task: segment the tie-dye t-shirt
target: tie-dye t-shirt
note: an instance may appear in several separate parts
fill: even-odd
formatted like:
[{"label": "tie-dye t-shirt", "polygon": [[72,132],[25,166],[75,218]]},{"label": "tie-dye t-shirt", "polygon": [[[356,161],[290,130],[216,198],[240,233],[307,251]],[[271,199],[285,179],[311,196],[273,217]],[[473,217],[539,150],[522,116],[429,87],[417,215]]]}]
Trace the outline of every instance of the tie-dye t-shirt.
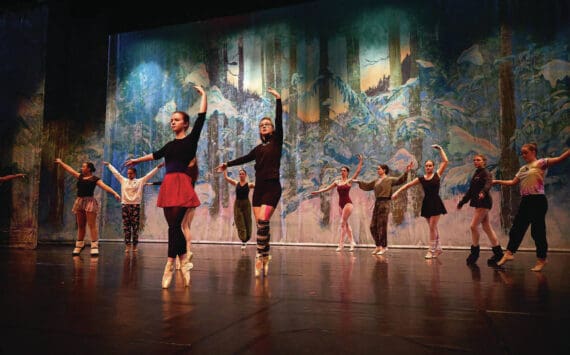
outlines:
[{"label": "tie-dye t-shirt", "polygon": [[548,163],[547,159],[539,159],[535,161],[527,164],[521,167],[516,175],[516,176],[520,181],[520,192],[521,196],[534,195],[544,194],[544,179],[547,173]]}]

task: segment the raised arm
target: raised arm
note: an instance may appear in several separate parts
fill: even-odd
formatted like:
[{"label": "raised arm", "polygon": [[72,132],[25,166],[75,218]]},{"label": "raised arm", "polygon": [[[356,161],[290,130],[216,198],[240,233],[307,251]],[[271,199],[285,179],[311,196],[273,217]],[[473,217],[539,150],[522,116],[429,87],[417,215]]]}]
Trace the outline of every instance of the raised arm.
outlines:
[{"label": "raised arm", "polygon": [[157,173],[165,164],[166,163],[162,162],[159,164],[148,173],[141,179],[143,183],[145,183]]},{"label": "raised arm", "polygon": [[275,131],[274,133],[281,143],[283,142],[283,135],[282,112],[282,103],[280,94],[274,89],[272,88],[268,88],[268,92],[274,96],[276,100],[276,104],[275,125]]},{"label": "raised arm", "polygon": [[448,164],[448,159],[444,150],[440,145],[435,144],[431,146],[437,150],[438,150],[440,154],[441,162],[437,171],[437,174],[441,177],[446,168]]},{"label": "raised arm", "polygon": [[311,192],[312,195],[320,194],[320,193],[328,191],[334,188],[337,184],[336,179],[335,181],[325,188]]},{"label": "raised arm", "polygon": [[235,186],[238,184],[238,181],[233,179],[228,176],[227,169],[224,169],[223,171],[225,180],[229,183]]},{"label": "raised arm", "polygon": [[568,149],[562,153],[559,157],[552,158],[548,158],[547,161],[547,166],[549,167],[560,163],[567,159],[570,155],[570,149]]},{"label": "raised arm", "polygon": [[116,192],[110,187],[103,182],[102,180],[98,180],[96,184],[104,190],[113,195],[117,201],[121,201],[120,195]]},{"label": "raised arm", "polygon": [[108,162],[104,161],[103,160],[103,164],[108,168],[118,181],[122,184],[125,178],[126,177],[123,177],[113,165]]},{"label": "raised arm", "polygon": [[72,167],[65,163],[59,158],[58,157],[55,161],[55,163],[60,165],[60,166],[64,168],[64,170],[65,170],[76,178],[80,177],[80,173],[72,168]]},{"label": "raised arm", "polygon": [[396,191],[391,195],[392,199],[396,199],[402,191],[404,191],[409,188],[420,183],[420,182],[419,178],[415,178],[415,179],[408,183],[402,186]]},{"label": "raised arm", "polygon": [[357,156],[359,160],[359,162],[354,174],[350,179],[350,183],[357,178],[360,173],[362,169],[363,163],[363,158],[361,154],[358,154]]},{"label": "raised arm", "polygon": [[0,177],[0,182],[4,182],[21,177],[22,178],[26,177],[25,176],[25,174],[18,173],[18,174],[7,175],[2,177]]},{"label": "raised arm", "polygon": [[149,161],[154,160],[154,157],[152,153],[151,153],[144,156],[136,158],[132,158],[125,161],[124,166],[133,167],[139,163]]},{"label": "raised arm", "polygon": [[194,87],[198,92],[201,96],[200,110],[199,113],[206,113],[207,111],[207,96],[204,90],[201,86],[194,86]]}]

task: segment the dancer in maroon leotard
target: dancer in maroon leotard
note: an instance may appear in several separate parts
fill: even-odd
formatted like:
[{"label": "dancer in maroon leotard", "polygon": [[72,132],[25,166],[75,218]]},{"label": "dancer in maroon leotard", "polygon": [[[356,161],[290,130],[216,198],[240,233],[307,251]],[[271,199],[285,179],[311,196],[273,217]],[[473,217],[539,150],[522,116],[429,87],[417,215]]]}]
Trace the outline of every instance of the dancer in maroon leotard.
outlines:
[{"label": "dancer in maroon leotard", "polygon": [[349,192],[352,184],[359,174],[362,168],[363,158],[359,153],[358,157],[359,163],[354,174],[351,178],[348,178],[349,169],[346,165],[341,168],[341,175],[340,179],[334,181],[327,187],[313,192],[310,194],[314,195],[331,190],[336,186],[339,197],[339,205],[341,212],[341,230],[338,248],[335,250],[339,252],[343,250],[345,235],[347,235],[350,246],[350,251],[354,251],[356,243],[354,241],[352,230],[348,223],[348,219],[352,213],[353,205],[349,195]]}]

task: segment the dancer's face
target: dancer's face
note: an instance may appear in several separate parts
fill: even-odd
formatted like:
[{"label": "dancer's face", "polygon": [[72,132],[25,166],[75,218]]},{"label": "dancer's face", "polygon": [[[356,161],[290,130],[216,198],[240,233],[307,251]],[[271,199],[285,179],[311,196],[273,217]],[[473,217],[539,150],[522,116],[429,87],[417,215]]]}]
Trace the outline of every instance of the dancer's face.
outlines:
[{"label": "dancer's face", "polygon": [[91,174],[91,170],[90,170],[88,165],[87,163],[83,163],[80,170],[81,170],[82,175],[89,175]]},{"label": "dancer's face", "polygon": [[272,123],[271,120],[265,119],[264,119],[260,122],[259,126],[260,132],[263,136],[264,135],[273,133],[274,128]]},{"label": "dancer's face", "polygon": [[245,182],[247,175],[244,171],[239,171],[239,178],[241,183]]},{"label": "dancer's face", "polygon": [[170,125],[173,132],[176,133],[183,131],[184,131],[188,128],[189,124],[190,123],[184,122],[184,118],[182,114],[178,113],[173,113],[170,120]]},{"label": "dancer's face", "polygon": [[485,163],[484,159],[480,156],[475,156],[473,159],[473,163],[476,169],[477,168],[481,168],[485,167]]},{"label": "dancer's face", "polygon": [[379,166],[378,164],[377,171],[378,175],[382,177],[383,176],[385,175],[385,171],[380,164]]},{"label": "dancer's face", "polygon": [[533,161],[536,160],[536,152],[524,147],[521,150],[521,154],[524,160],[528,163]]},{"label": "dancer's face", "polygon": [[347,178],[348,174],[348,172],[346,168],[341,168],[341,170],[340,170],[342,178]]},{"label": "dancer's face", "polygon": [[425,170],[426,174],[430,174],[433,173],[434,169],[434,165],[433,162],[429,161],[428,160],[425,164]]},{"label": "dancer's face", "polygon": [[136,178],[136,174],[134,170],[130,169],[127,170],[127,175],[128,179],[132,180]]}]

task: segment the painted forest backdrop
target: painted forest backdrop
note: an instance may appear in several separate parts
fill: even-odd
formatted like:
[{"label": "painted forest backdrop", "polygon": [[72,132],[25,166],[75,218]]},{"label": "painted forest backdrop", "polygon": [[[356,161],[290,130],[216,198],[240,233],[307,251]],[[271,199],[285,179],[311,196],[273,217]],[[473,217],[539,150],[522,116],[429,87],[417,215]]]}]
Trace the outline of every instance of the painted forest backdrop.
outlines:
[{"label": "painted forest backdrop", "polygon": [[[522,162],[517,153],[524,142],[538,142],[540,157],[559,155],[567,146],[570,135],[570,63],[568,43],[570,28],[567,22],[550,21],[549,29],[521,25],[509,1],[491,1],[440,3],[436,7],[421,4],[395,7],[376,2],[353,2],[350,9],[328,1],[139,32],[119,34],[111,37],[106,121],[104,127],[75,139],[61,159],[78,167],[83,160],[94,161],[103,180],[118,191],[121,187],[100,162],[109,161],[119,169],[127,158],[153,152],[173,138],[169,125],[171,111],[186,110],[195,120],[199,98],[192,85],[203,85],[208,93],[208,113],[198,150],[199,177],[196,188],[202,202],[192,227],[194,241],[238,242],[232,214],[234,191],[214,169],[218,164],[249,152],[259,141],[257,124],[262,116],[274,117],[275,103],[267,88],[276,88],[283,97],[285,141],[281,169],[283,196],[272,221],[272,242],[329,244],[338,242],[340,215],[336,190],[313,197],[309,193],[334,181],[343,165],[356,169],[358,152],[365,156],[365,165],[360,180],[374,180],[378,163],[387,163],[395,176],[412,160],[415,164],[409,180],[422,173],[425,159],[440,160],[431,144],[443,145],[451,162],[443,177],[441,193],[449,213],[440,219],[440,235],[445,246],[469,246],[470,240],[469,224],[474,210],[467,206],[458,212],[455,206],[467,188],[473,172],[472,157],[477,152],[487,155],[490,170],[498,178],[512,178]],[[549,204],[547,226],[550,248],[570,249],[570,228],[568,176],[570,161],[549,170],[546,187]],[[412,188],[393,204],[388,236],[390,245],[422,246],[427,244],[428,228],[419,213],[423,191]],[[518,188],[493,188],[494,204],[490,219],[504,246],[506,235],[518,204]],[[358,244],[373,244],[368,226],[375,197],[354,185],[350,193],[355,207],[349,221]],[[158,186],[145,187],[143,240],[166,240],[167,226],[161,209],[155,207]],[[120,205],[110,196],[97,192],[103,207],[100,217],[101,236],[106,239],[122,239]],[[75,196],[74,180],[66,176],[62,204],[64,227],[57,233],[45,228],[43,240],[72,240],[76,229],[70,210]],[[139,175],[145,174],[158,163],[151,162],[138,165]],[[250,177],[254,177],[253,164],[244,165]],[[529,237],[522,246],[533,246]],[[229,170],[236,179],[236,168]],[[154,180],[161,180],[163,170]]]}]

